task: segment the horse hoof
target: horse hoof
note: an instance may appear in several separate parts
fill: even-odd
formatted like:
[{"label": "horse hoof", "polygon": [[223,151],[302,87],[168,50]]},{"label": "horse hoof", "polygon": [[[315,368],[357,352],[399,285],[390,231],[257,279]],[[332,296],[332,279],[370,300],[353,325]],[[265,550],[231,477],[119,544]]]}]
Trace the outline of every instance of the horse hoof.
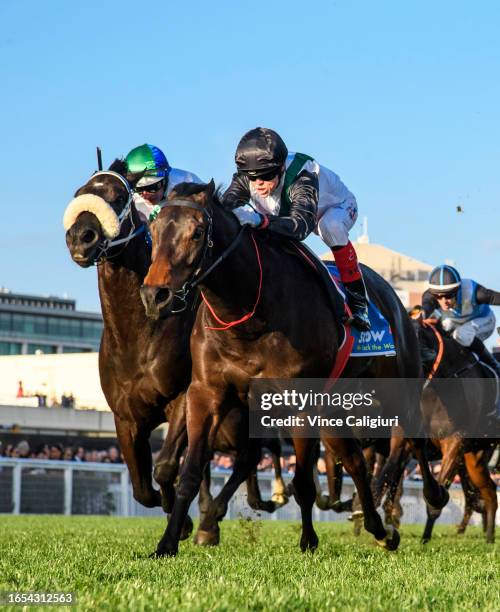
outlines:
[{"label": "horse hoof", "polygon": [[336,500],[338,501],[333,502],[330,507],[334,512],[338,513],[342,512],[342,503],[340,500]]},{"label": "horse hoof", "polygon": [[440,486],[440,498],[427,503],[431,509],[440,510],[446,506],[450,498],[448,490],[444,487]]},{"label": "horse hoof", "polygon": [[318,546],[319,540],[315,532],[310,538],[306,538],[302,537],[301,539],[300,546],[302,553],[309,552],[314,552]]},{"label": "horse hoof", "polygon": [[280,507],[285,505],[288,503],[289,499],[285,494],[273,494],[270,501],[274,502],[274,503],[276,507]]},{"label": "horse hoof", "polygon": [[424,537],[421,539],[421,543],[424,545],[429,543],[430,542],[430,538],[428,537]]},{"label": "horse hoof", "polygon": [[180,536],[180,540],[185,540],[189,538],[192,533],[193,529],[193,522],[189,515],[187,516],[184,522]]},{"label": "horse hoof", "polygon": [[400,536],[398,530],[391,525],[386,527],[386,537],[382,540],[377,540],[377,544],[386,550],[390,551],[394,551],[398,548],[400,541]]},{"label": "horse hoof", "polygon": [[164,557],[175,557],[178,551],[177,547],[161,546],[159,545],[154,553],[150,554],[150,558],[154,559],[158,559]]},{"label": "horse hoof", "polygon": [[257,510],[262,511],[268,513],[273,513],[277,509],[277,505],[275,502],[271,501],[261,501],[258,505],[258,506]]},{"label": "horse hoof", "polygon": [[201,546],[217,546],[220,541],[220,534],[219,530],[215,531],[207,531],[199,529],[198,530],[194,538],[194,543]]},{"label": "horse hoof", "polygon": [[456,530],[457,535],[461,535],[465,533],[466,529],[462,527],[457,527],[457,532]]}]

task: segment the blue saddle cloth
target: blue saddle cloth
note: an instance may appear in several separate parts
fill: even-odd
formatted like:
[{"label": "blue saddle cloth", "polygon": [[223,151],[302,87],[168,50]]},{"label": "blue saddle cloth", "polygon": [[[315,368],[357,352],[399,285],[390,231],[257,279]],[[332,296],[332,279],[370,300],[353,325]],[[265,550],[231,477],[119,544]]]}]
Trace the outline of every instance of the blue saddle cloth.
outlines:
[{"label": "blue saddle cloth", "polygon": [[[354,343],[351,355],[353,357],[380,356],[396,356],[394,338],[388,322],[377,308],[375,304],[369,301],[368,306],[368,314],[371,325],[371,331],[360,331],[351,327],[351,333],[354,338]],[[343,290],[343,286],[336,265],[331,262],[324,262],[334,280],[341,291]]]}]

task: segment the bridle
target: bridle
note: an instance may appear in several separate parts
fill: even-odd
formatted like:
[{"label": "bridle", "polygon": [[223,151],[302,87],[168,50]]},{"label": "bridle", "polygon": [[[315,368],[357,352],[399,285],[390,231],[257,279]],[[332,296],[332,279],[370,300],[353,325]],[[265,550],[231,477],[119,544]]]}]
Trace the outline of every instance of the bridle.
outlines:
[{"label": "bridle", "polygon": [[146,231],[146,226],[143,222],[137,229],[132,218],[132,205],[134,192],[125,178],[118,173],[113,171],[97,171],[91,178],[91,180],[96,177],[105,175],[112,176],[120,180],[126,189],[128,196],[126,204],[117,216],[119,224],[120,230],[125,220],[130,219],[131,228],[127,236],[119,239],[107,239],[100,245],[99,249],[93,265],[99,265],[103,263],[107,260],[117,256],[119,253],[112,255],[108,254],[109,249],[118,245],[124,244],[124,248],[135,237]]},{"label": "bridle", "polygon": [[241,226],[237,235],[232,242],[215,261],[207,269],[203,271],[205,261],[213,246],[212,236],[213,232],[213,216],[206,208],[188,199],[177,198],[167,202],[166,208],[171,206],[188,208],[196,210],[202,213],[207,223],[205,234],[203,247],[194,271],[179,290],[174,293],[174,299],[180,300],[181,304],[179,308],[170,310],[171,314],[176,314],[184,311],[187,307],[187,299],[192,290],[196,288],[214,269],[220,265],[237,246],[245,230],[246,226]]}]

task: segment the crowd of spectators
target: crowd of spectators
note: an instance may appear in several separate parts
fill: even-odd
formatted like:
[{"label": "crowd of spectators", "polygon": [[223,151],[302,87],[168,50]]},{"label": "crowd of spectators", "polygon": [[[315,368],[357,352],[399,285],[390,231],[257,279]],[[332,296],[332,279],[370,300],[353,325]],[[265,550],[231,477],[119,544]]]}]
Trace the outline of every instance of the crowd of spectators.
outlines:
[{"label": "crowd of spectators", "polygon": [[89,449],[82,446],[64,446],[59,443],[41,444],[33,448],[27,440],[23,440],[16,444],[8,444],[4,445],[0,443],[0,457],[28,459],[51,460],[58,460],[81,462],[116,463],[123,463],[123,458],[117,446],[112,445],[106,450]]},{"label": "crowd of spectators", "polygon": [[[23,381],[19,379],[16,397],[17,399],[35,397],[38,399],[38,407],[65,408],[75,408],[76,400],[72,393],[65,392],[61,395],[59,400],[54,394],[49,400],[46,391],[44,388],[30,392],[25,391]],[[46,385],[42,385],[42,387],[46,387]]]},{"label": "crowd of spectators", "polygon": [[[123,463],[123,457],[118,447],[114,445],[109,446],[107,450],[88,449],[83,446],[64,446],[59,443],[42,444],[35,447],[31,447],[27,439],[15,444],[2,445],[0,441],[0,457],[28,459],[59,460],[81,462],[115,463]],[[212,469],[216,472],[230,472],[233,467],[233,457],[223,454],[215,453],[211,463]],[[285,474],[291,474],[295,473],[296,458],[295,454],[285,454],[280,457],[281,470]],[[409,464],[404,473],[404,478],[411,481],[418,481],[422,480],[420,469],[417,463],[413,462]],[[262,472],[272,472],[274,468],[273,459],[271,453],[265,452],[258,466],[258,470]],[[321,456],[317,463],[317,468],[320,475],[326,475],[326,462]],[[441,464],[438,460],[432,464],[433,473],[437,476],[441,469]],[[491,476],[498,486],[500,486],[500,473],[492,473]],[[454,482],[459,483],[461,479],[456,475]],[[154,461],[159,453],[153,453]]]}]

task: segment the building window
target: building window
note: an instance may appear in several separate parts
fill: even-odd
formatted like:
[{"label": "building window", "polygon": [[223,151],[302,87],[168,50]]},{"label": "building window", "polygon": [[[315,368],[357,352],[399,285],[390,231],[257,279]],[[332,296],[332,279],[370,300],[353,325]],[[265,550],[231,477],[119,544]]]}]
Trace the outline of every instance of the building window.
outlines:
[{"label": "building window", "polygon": [[11,331],[12,326],[11,328],[12,323],[11,322],[11,318],[12,318],[10,313],[0,313],[0,330],[7,331]]},{"label": "building window", "polygon": [[35,344],[29,343],[28,346],[28,354],[34,354],[38,351],[40,351],[45,354],[50,354],[57,353],[57,347],[52,345],[39,344]]},{"label": "building window", "polygon": [[18,355],[22,353],[22,345],[19,343],[0,342],[0,355]]}]

